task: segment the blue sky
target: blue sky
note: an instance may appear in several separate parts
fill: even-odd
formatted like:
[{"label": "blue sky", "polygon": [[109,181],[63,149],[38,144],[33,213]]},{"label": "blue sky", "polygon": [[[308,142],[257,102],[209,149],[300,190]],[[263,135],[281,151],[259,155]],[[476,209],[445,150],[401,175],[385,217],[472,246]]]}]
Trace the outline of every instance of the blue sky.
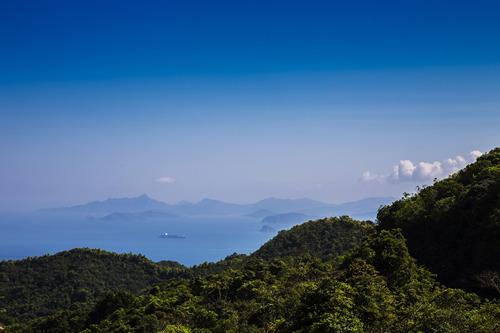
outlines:
[{"label": "blue sky", "polygon": [[[440,177],[473,160],[472,151],[485,152],[499,145],[500,133],[500,3],[496,1],[251,1],[148,1],[144,2],[120,1],[10,1],[0,3],[0,209],[53,207],[115,197],[131,197],[146,193],[157,199],[172,203],[182,200],[197,201],[206,197],[231,202],[251,203],[267,197],[295,198],[304,197],[335,203],[375,196],[397,196],[429,182],[433,174]],[[395,179],[393,167],[415,173]]]}]

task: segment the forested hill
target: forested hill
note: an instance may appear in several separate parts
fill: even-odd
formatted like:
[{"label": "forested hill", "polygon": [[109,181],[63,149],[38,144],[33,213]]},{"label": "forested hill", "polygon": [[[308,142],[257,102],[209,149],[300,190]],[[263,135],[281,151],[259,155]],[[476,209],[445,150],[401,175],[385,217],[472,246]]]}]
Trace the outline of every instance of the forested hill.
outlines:
[{"label": "forested hill", "polygon": [[[71,295],[64,311],[26,323],[8,326],[5,332],[260,332],[445,332],[497,332],[500,328],[500,304],[482,300],[476,295],[457,290],[440,288],[430,272],[419,266],[409,254],[400,230],[375,231],[370,222],[362,222],[343,217],[309,222],[300,227],[284,231],[270,242],[269,260],[233,255],[218,263],[202,265],[188,269],[172,262],[164,264],[166,271],[141,256],[111,254],[97,250],[79,249],[40,259],[50,260],[54,257],[62,261],[61,274],[53,276],[46,269],[50,283],[41,283],[41,291],[24,291],[24,295],[34,292],[31,302],[36,299],[50,306],[45,297]],[[110,270],[106,265],[123,266],[111,275],[118,280],[125,266],[137,263],[139,267],[131,268],[130,281],[147,280],[151,285],[148,293],[139,296],[125,290],[130,290],[118,283],[116,290],[93,302],[83,293],[68,293],[70,285],[74,288],[78,286],[71,277],[78,277],[72,271],[82,262],[103,271]],[[355,243],[359,232],[368,234],[358,245],[332,260],[331,238],[327,235],[319,237],[316,233],[336,233],[349,244]],[[150,277],[144,276],[140,267],[159,278],[165,277],[166,281],[155,286]],[[105,284],[107,279],[95,272],[87,278]],[[64,258],[75,254],[83,258],[64,264]],[[299,248],[286,246],[286,239],[296,239]],[[190,275],[196,277],[181,279],[171,278]],[[48,289],[47,284],[56,289],[52,295]],[[44,277],[34,276],[33,284]],[[80,297],[87,298],[87,303],[79,302]],[[30,259],[21,263],[30,267]],[[211,271],[220,271],[215,274],[203,275]],[[132,271],[139,271],[138,276],[132,276]],[[315,243],[320,251],[314,252]]]},{"label": "forested hill", "polygon": [[[121,254],[91,249],[75,249],[55,254],[15,261],[0,261],[0,322],[9,324],[54,314],[59,311],[68,309],[73,310],[94,304],[100,297],[109,292],[120,290],[136,294],[161,281],[201,277],[219,273],[228,268],[236,269],[242,267],[251,258],[246,255],[233,254],[216,263],[205,263],[188,268],[177,263],[166,261],[155,263],[141,255]],[[373,223],[357,221],[347,217],[310,221],[287,231],[283,231],[256,251],[251,257],[269,259],[277,257],[306,255],[324,259],[332,259],[360,243],[363,237],[374,229]]]},{"label": "forested hill", "polygon": [[362,238],[374,230],[375,224],[370,221],[357,221],[347,216],[334,217],[311,221],[295,226],[289,230],[283,231],[262,246],[255,252],[251,256],[251,258],[258,258],[267,260],[278,257],[309,255],[315,258],[320,258],[323,260],[333,259],[338,256],[357,245],[361,242]]},{"label": "forested hill", "polygon": [[[500,148],[496,148],[478,158],[476,162],[446,179],[436,182],[431,186],[421,188],[416,195],[407,195],[402,199],[380,209],[377,217],[380,229],[400,228],[407,240],[410,254],[432,271],[438,274],[438,279],[447,285],[481,292],[486,295],[498,297],[500,290]],[[490,287],[490,292],[485,289],[477,289],[482,287]]]},{"label": "forested hill", "polygon": [[404,238],[397,229],[370,234],[362,243],[334,261],[325,261],[307,256],[277,258],[272,260],[251,259],[238,269],[229,268],[218,274],[182,280],[169,281],[153,287],[148,295],[134,296],[127,292],[116,292],[106,295],[94,307],[72,311],[65,311],[45,319],[33,322],[25,327],[7,327],[8,332],[221,332],[317,332],[497,332],[500,328],[500,305],[495,302],[481,301],[477,295],[457,290],[440,288],[429,272],[418,266],[408,253]]},{"label": "forested hill", "polygon": [[134,293],[138,292],[170,277],[188,269],[177,263],[156,264],[142,255],[120,254],[92,249],[75,249],[55,254],[15,261],[0,261],[0,323],[9,324],[12,320],[22,321],[52,314],[63,309],[75,309],[92,304],[98,299],[107,293],[116,290],[124,290]]}]

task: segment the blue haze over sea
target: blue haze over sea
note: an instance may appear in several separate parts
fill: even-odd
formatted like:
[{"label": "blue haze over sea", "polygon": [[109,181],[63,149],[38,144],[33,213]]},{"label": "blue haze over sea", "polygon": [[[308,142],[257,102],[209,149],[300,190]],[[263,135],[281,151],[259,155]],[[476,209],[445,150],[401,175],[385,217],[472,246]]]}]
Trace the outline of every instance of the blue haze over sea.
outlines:
[{"label": "blue haze over sea", "polygon": [[[229,204],[215,200],[205,199],[195,204],[187,202],[172,206],[152,199],[145,194],[135,198],[111,198],[104,201],[94,201],[87,204],[64,208],[44,209],[31,213],[0,213],[1,240],[0,245],[0,260],[18,260],[28,257],[35,257],[81,247],[100,249],[117,253],[141,254],[154,261],[172,260],[188,266],[209,262],[216,262],[234,253],[249,254],[257,249],[276,234],[276,230],[288,229],[297,224],[313,219],[329,216],[349,215],[357,219],[374,219],[379,206],[394,201],[393,197],[367,198],[337,205],[324,203],[305,198],[293,200],[270,198],[248,205]],[[183,235],[186,238],[159,238],[164,233]],[[273,232],[261,232],[264,226]]]},{"label": "blue haze over sea", "polygon": [[[0,246],[0,260],[18,260],[28,257],[34,257],[82,247],[97,248],[118,253],[127,253],[142,254],[154,261],[173,260],[185,265],[190,266],[208,261],[218,261],[235,252],[248,254],[256,250],[276,233],[264,233],[259,231],[262,226],[259,219],[239,216],[233,217],[224,216],[220,217],[186,217],[152,220],[126,221],[108,221],[87,219],[86,217],[62,214],[0,214],[1,241]],[[185,239],[163,239],[158,236],[164,233],[179,234],[186,235]]]}]

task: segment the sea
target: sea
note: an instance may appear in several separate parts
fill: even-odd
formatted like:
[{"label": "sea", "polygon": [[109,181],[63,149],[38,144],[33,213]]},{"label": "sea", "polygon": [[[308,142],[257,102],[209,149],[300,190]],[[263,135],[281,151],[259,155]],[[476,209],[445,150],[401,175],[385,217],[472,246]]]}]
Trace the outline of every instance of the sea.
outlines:
[{"label": "sea", "polygon": [[[29,257],[35,257],[76,248],[94,248],[119,253],[141,254],[153,261],[172,260],[187,266],[197,265],[206,262],[216,262],[234,253],[249,254],[255,251],[262,245],[277,234],[260,232],[262,226],[261,219],[238,216],[204,216],[143,220],[110,221],[72,215],[33,213],[5,213],[0,215],[0,260],[19,260]],[[164,233],[184,235],[186,238],[159,238]],[[281,225],[278,230],[291,227]]]}]

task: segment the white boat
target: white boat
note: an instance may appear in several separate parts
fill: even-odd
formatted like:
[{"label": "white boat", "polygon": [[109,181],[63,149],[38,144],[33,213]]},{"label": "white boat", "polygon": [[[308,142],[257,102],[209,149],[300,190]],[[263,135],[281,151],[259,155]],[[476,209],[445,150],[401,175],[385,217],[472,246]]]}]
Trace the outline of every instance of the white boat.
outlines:
[{"label": "white boat", "polygon": [[185,238],[185,236],[184,235],[172,234],[165,233],[161,235],[160,234],[160,238]]}]

